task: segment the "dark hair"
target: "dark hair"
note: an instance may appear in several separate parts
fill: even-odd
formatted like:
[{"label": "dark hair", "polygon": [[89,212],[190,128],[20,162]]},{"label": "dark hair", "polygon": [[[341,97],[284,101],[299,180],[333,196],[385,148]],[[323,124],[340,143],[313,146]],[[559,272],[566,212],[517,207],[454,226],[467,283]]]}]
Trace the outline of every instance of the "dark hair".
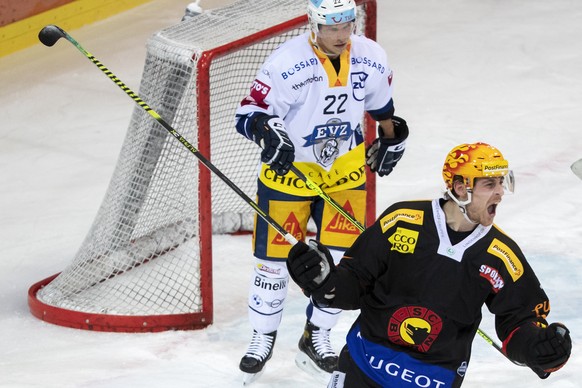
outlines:
[{"label": "dark hair", "polygon": [[452,180],[451,191],[451,192],[457,199],[459,196],[455,191],[454,187],[456,182],[459,182],[465,184],[465,180],[464,180],[463,176],[459,175],[455,175]]}]

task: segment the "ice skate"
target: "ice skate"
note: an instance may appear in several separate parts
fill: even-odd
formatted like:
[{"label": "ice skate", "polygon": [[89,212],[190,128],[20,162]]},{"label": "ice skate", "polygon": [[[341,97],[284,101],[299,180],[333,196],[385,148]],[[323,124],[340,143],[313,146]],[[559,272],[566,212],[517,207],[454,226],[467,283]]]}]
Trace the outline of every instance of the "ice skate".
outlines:
[{"label": "ice skate", "polygon": [[327,382],[330,376],[331,372],[337,369],[338,357],[331,346],[329,336],[331,330],[322,329],[307,321],[305,327],[303,335],[300,339],[298,344],[300,351],[296,357],[295,361],[298,366],[305,371],[315,376],[321,380]]},{"label": "ice skate", "polygon": [[247,351],[240,361],[239,367],[243,374],[243,385],[249,385],[258,378],[264,371],[266,362],[271,358],[277,332],[276,331],[266,334],[261,334],[256,331],[253,331],[253,336]]}]

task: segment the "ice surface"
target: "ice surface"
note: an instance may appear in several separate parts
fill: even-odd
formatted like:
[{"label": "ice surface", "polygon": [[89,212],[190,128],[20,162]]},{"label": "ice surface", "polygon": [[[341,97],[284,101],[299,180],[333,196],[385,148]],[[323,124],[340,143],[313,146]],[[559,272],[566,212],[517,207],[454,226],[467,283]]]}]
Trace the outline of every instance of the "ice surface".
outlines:
[{"label": "ice surface", "polygon": [[[582,257],[580,253],[582,234],[582,182],[570,171],[570,165],[582,157],[581,111],[582,107],[582,2],[571,1],[422,0],[410,1],[380,0],[378,6],[378,40],[387,50],[394,72],[396,112],[410,123],[411,133],[405,155],[391,176],[378,180],[378,212],[396,200],[433,198],[441,193],[440,169],[447,151],[462,142],[486,141],[500,148],[517,174],[517,193],[506,197],[498,210],[497,223],[521,245],[552,301],[551,321],[564,321],[571,330],[575,350],[567,367],[542,382],[530,370],[514,366],[480,338],[475,338],[473,355],[464,387],[581,387],[582,357],[578,350],[582,335]],[[246,293],[251,269],[250,236],[214,236],[215,324],[203,331],[147,334],[123,334],[82,331],[44,323],[30,315],[26,301],[28,286],[64,269],[70,263],[90,227],[107,188],[135,104],[64,40],[49,48],[39,45],[0,59],[0,183],[0,387],[124,387],[240,387],[238,363],[247,346],[251,330],[246,317]],[[145,56],[145,42],[155,31],[179,21],[187,2],[158,0],[70,33],[132,89],[138,89]],[[293,365],[297,342],[304,323],[305,299],[297,288],[292,285],[272,361],[255,387],[317,387],[322,385]],[[346,311],[331,338],[338,350],[355,313]],[[481,328],[493,336],[492,317],[485,312]],[[200,5],[207,10],[229,1],[206,0]]]}]

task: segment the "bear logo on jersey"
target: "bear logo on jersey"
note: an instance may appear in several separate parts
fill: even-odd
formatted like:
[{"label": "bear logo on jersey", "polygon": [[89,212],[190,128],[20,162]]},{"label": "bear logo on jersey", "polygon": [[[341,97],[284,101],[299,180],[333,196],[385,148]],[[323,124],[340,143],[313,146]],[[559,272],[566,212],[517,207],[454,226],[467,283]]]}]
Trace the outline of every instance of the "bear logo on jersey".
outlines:
[{"label": "bear logo on jersey", "polygon": [[339,119],[335,118],[330,120],[325,124],[316,126],[310,135],[304,137],[305,142],[303,146],[306,147],[312,146],[314,155],[318,163],[325,167],[331,166],[339,154],[339,149],[343,143],[352,137],[353,131],[349,122],[344,122]]},{"label": "bear logo on jersey", "polygon": [[421,306],[407,306],[399,309],[390,317],[387,330],[388,337],[390,341],[398,345],[414,347],[418,352],[427,352],[430,348],[438,336],[442,328],[443,323],[441,318],[433,311]]}]

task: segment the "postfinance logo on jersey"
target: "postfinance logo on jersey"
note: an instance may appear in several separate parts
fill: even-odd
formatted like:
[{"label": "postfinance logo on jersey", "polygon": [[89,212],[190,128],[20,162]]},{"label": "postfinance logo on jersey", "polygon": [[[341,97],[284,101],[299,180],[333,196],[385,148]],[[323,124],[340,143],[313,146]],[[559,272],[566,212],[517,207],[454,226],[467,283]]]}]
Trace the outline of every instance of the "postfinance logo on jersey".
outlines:
[{"label": "postfinance logo on jersey", "polygon": [[400,221],[404,221],[413,224],[418,225],[422,225],[423,221],[424,211],[411,209],[399,209],[390,213],[383,217],[380,221],[381,228],[383,233],[384,233],[393,226],[396,222]]},{"label": "postfinance logo on jersey", "polygon": [[507,245],[503,243],[499,240],[495,238],[492,242],[487,250],[487,252],[501,259],[508,271],[512,278],[514,282],[520,278],[524,271],[523,265],[515,254]]},{"label": "postfinance logo on jersey", "polygon": [[401,253],[408,253],[413,254],[418,240],[419,232],[412,230],[404,228],[398,227],[395,233],[387,239],[393,244],[391,250],[395,250]]}]

